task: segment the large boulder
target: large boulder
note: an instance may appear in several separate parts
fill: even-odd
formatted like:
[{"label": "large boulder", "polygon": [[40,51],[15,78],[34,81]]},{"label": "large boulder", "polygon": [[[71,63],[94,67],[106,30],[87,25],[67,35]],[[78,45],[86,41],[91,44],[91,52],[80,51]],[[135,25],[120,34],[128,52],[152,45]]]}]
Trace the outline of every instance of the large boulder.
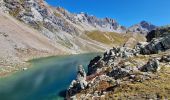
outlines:
[{"label": "large boulder", "polygon": [[73,96],[77,93],[86,88],[88,84],[86,80],[86,73],[82,65],[79,65],[78,68],[77,75],[77,79],[72,81],[67,91],[67,96],[69,99],[72,95]]},{"label": "large boulder", "polygon": [[166,35],[168,36],[157,38],[159,39],[152,39],[152,41],[150,42],[142,48],[141,49],[141,53],[144,54],[155,54],[160,52],[161,51],[165,51],[169,49],[170,49],[170,43],[169,45],[170,41],[170,35]]},{"label": "large boulder", "polygon": [[165,55],[167,56],[162,56],[161,60],[159,61],[164,62],[170,62],[170,55]]},{"label": "large boulder", "polygon": [[78,69],[77,78],[78,83],[79,82],[81,89],[85,89],[87,86],[86,77],[86,73],[82,65],[79,65]]},{"label": "large boulder", "polygon": [[140,51],[140,53],[145,55],[146,54],[156,54],[162,51],[166,51],[166,50],[170,49],[170,43],[169,45],[170,41],[170,27],[165,27],[161,28],[157,28],[157,29],[152,31],[146,36],[147,40],[147,42],[145,43],[138,43],[135,48],[139,53]]},{"label": "large boulder", "polygon": [[156,72],[160,69],[159,62],[155,57],[154,59],[150,59],[147,63],[147,64],[140,68],[141,71],[146,72]]},{"label": "large boulder", "polygon": [[108,72],[108,76],[112,77],[117,80],[118,79],[124,78],[125,77],[129,75],[130,75],[130,70],[123,68],[116,67],[114,68],[113,69],[109,74]]},{"label": "large boulder", "polygon": [[157,38],[164,37],[168,35],[170,35],[170,27],[169,26],[167,27],[157,28],[156,30],[152,30],[152,31],[148,33],[146,37],[148,42],[150,42],[153,38]]}]

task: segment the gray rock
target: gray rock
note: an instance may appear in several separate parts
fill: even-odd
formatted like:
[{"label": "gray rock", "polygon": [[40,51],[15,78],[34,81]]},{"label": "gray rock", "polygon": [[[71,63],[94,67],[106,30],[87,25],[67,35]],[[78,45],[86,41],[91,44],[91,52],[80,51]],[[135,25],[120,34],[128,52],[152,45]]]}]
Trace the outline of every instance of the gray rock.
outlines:
[{"label": "gray rock", "polygon": [[163,27],[157,28],[157,29],[152,31],[148,33],[146,37],[148,42],[150,42],[152,39],[157,38],[164,37],[170,35],[170,26],[165,26]]},{"label": "gray rock", "polygon": [[119,48],[114,48],[109,50],[104,53],[103,57],[98,56],[94,58],[94,59],[90,61],[90,63],[88,67],[88,75],[90,75],[103,70],[102,69],[102,68],[107,66],[108,67],[113,67],[117,65],[119,63],[120,59],[126,59],[130,57],[136,56],[138,52],[139,51],[134,50],[136,49],[132,49],[125,47],[121,47]]},{"label": "gray rock", "polygon": [[144,54],[155,54],[160,52],[161,51],[165,51],[169,49],[170,49],[170,43],[169,45],[170,41],[170,35],[163,37],[155,39],[154,39],[150,42],[148,42],[150,43],[141,48],[141,53]]},{"label": "gray rock", "polygon": [[160,69],[159,62],[157,59],[150,59],[147,63],[147,64],[142,67],[141,68],[140,70],[144,72],[156,72]]},{"label": "gray rock", "polygon": [[159,60],[162,62],[170,62],[170,55],[165,55],[167,56],[161,56],[163,57]]},{"label": "gray rock", "polygon": [[86,73],[82,65],[79,65],[78,68],[77,75],[77,79],[72,81],[67,91],[67,97],[69,98],[73,96],[78,92],[84,89],[88,86],[88,84],[86,80]]},{"label": "gray rock", "polygon": [[125,68],[120,68],[116,67],[118,68],[115,67],[109,74],[108,72],[108,76],[113,77],[115,78],[113,79],[117,79],[115,80],[120,79],[126,77],[129,75],[130,75],[130,70],[124,69]]},{"label": "gray rock", "polygon": [[85,89],[87,86],[86,77],[86,73],[82,65],[79,65],[78,70],[77,77],[77,81],[80,83],[81,89]]}]

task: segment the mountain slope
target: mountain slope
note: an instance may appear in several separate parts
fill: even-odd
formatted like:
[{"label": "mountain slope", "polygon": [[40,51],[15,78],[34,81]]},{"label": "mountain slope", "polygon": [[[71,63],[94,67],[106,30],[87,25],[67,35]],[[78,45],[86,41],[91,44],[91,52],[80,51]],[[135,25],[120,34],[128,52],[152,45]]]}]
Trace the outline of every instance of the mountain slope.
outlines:
[{"label": "mountain slope", "polygon": [[[51,41],[48,38],[41,34],[39,32],[16,20],[10,16],[1,12],[0,13],[0,52],[0,65],[1,71],[7,72],[10,71],[12,65],[13,66],[18,66],[19,63],[20,65],[24,61],[34,57],[49,56],[49,55],[62,54],[68,53],[67,49],[64,47],[58,44],[57,46]],[[14,67],[13,70],[16,70],[16,68]],[[6,67],[5,70],[2,68]]]}]

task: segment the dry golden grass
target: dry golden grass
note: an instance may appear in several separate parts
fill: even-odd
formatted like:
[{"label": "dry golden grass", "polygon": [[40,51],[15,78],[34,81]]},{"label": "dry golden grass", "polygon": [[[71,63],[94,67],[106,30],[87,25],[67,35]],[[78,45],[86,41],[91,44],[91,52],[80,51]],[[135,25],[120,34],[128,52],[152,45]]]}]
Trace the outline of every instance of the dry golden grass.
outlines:
[{"label": "dry golden grass", "polygon": [[127,39],[125,35],[120,34],[112,32],[103,32],[97,31],[93,31],[91,32],[86,32],[86,35],[93,40],[95,40],[102,43],[112,45],[110,44],[115,44],[122,45],[126,42],[124,41],[127,41]]},{"label": "dry golden grass", "polygon": [[86,34],[90,39],[103,43],[108,45],[112,45],[114,44],[116,46],[123,46],[129,39],[133,37],[133,38],[137,41],[133,44],[132,45],[136,44],[136,42],[141,41],[145,41],[145,39],[143,35],[139,34],[125,33],[127,34],[121,33],[123,34],[112,32],[106,32],[96,31],[92,31],[90,32],[86,32]]},{"label": "dry golden grass", "polygon": [[133,99],[154,99],[155,97],[161,99],[170,99],[170,68],[167,67],[165,68],[166,67],[162,68],[160,72],[156,73],[156,75],[149,80],[146,80],[142,82],[140,82],[130,83],[132,82],[121,84],[120,87],[117,87],[114,92],[110,92],[107,96],[107,98],[122,99],[128,99],[126,98]]}]

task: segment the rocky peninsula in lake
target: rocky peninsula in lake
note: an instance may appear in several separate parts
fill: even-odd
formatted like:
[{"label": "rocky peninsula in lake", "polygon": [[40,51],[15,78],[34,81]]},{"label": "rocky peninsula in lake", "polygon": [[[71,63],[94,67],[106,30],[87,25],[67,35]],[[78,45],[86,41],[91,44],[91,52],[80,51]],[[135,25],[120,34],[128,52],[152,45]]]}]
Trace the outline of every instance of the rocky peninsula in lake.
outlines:
[{"label": "rocky peninsula in lake", "polygon": [[[145,37],[148,37],[148,42],[138,43],[133,49],[126,47],[113,48],[107,51],[101,56],[97,56],[89,62],[87,74],[84,70],[82,66],[79,66],[77,73],[77,78],[72,81],[67,91],[66,99],[71,100],[69,99],[78,100],[103,100],[118,99],[122,100],[127,99],[137,100],[150,99],[154,100],[165,99],[169,99],[170,97],[169,90],[170,92],[170,84],[169,86],[170,78],[170,43],[170,38],[169,27],[161,28],[151,32]],[[150,37],[151,33],[157,34],[156,37]]]}]

